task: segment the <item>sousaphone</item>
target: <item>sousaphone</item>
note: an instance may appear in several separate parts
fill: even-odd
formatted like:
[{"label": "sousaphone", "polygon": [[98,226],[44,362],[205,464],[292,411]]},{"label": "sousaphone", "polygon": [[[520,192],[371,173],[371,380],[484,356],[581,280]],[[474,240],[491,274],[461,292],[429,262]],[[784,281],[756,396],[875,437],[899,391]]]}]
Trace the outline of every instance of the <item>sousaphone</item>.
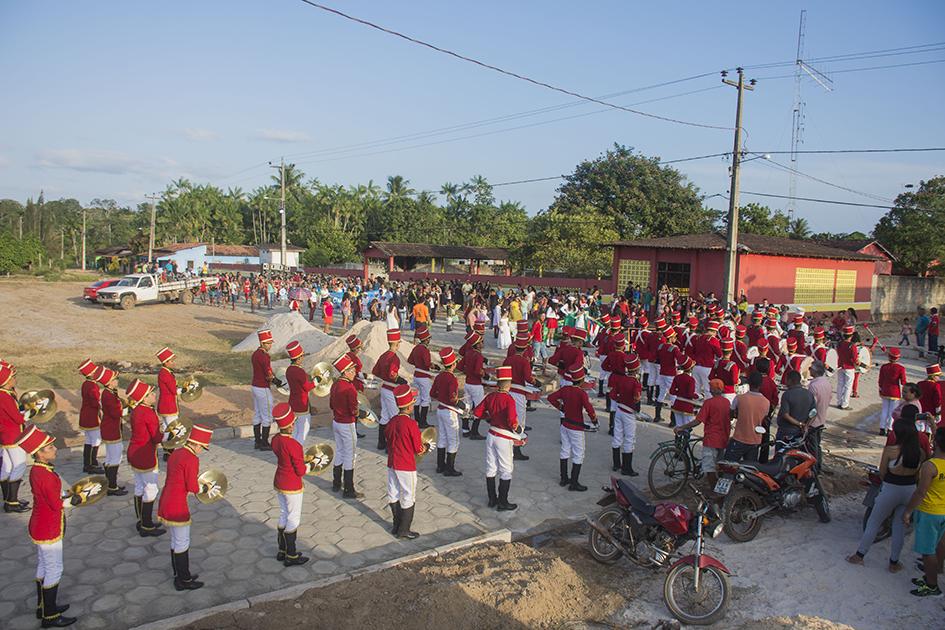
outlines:
[{"label": "sousaphone", "polygon": [[315,388],[311,391],[318,397],[324,397],[329,395],[332,386],[334,382],[334,378],[332,375],[332,366],[326,362],[319,362],[312,367],[309,374],[315,384]]},{"label": "sousaphone", "polygon": [[358,393],[358,415],[357,420],[364,426],[368,428],[375,428],[378,424],[378,416],[373,410],[366,396],[362,393]]},{"label": "sousaphone", "polygon": [[311,464],[310,474],[318,475],[331,467],[334,457],[333,447],[328,442],[321,442],[312,446],[304,452],[304,460],[306,464]]},{"label": "sousaphone", "polygon": [[30,390],[23,393],[18,400],[20,410],[25,420],[29,421],[35,424],[41,424],[50,420],[57,413],[57,406],[54,391],[45,389],[43,390]]},{"label": "sousaphone", "polygon": [[200,492],[195,495],[199,502],[206,504],[211,504],[221,500],[225,497],[228,489],[228,482],[225,474],[217,469],[210,469],[205,471],[198,476],[198,483],[200,487]]},{"label": "sousaphone", "polygon": [[99,475],[93,475],[81,479],[72,484],[67,494],[68,497],[77,496],[81,499],[78,506],[87,506],[96,503],[107,495],[106,491],[108,482],[105,476]]},{"label": "sousaphone", "polygon": [[193,402],[200,398],[203,392],[203,383],[197,379],[195,375],[190,375],[181,382],[178,387],[178,391],[181,401],[186,402]]},{"label": "sousaphone", "polygon": [[161,447],[165,450],[172,450],[180,448],[185,445],[190,433],[193,423],[189,420],[179,418],[172,421],[165,427],[164,432],[166,436],[165,440],[161,443]]},{"label": "sousaphone", "polygon": [[436,449],[437,435],[437,431],[435,427],[429,427],[421,430],[421,441],[425,449],[420,453],[416,455],[416,460],[417,462],[421,461],[426,454]]}]

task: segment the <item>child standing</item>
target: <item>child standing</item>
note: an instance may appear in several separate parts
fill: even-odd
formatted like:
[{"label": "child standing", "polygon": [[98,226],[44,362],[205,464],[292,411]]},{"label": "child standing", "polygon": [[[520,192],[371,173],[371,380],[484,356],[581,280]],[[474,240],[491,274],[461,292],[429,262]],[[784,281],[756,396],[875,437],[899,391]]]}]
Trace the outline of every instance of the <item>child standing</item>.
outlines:
[{"label": "child standing", "polygon": [[909,318],[906,316],[903,320],[901,329],[900,333],[901,337],[898,345],[902,346],[903,345],[907,346],[910,345],[909,339],[909,335],[911,331],[910,322]]}]

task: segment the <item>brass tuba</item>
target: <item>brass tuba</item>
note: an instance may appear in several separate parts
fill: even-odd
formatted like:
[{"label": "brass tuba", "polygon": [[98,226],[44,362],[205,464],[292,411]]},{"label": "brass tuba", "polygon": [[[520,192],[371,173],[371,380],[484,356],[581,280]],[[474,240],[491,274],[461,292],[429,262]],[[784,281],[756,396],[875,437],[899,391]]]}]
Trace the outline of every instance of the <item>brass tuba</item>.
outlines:
[{"label": "brass tuba", "polygon": [[41,424],[50,420],[57,413],[57,406],[54,391],[45,389],[43,390],[30,390],[23,393],[18,400],[20,410],[23,415],[25,420],[31,421],[35,424]]},{"label": "brass tuba", "polygon": [[107,495],[106,491],[108,484],[106,477],[101,475],[95,475],[80,479],[71,486],[67,494],[68,497],[77,496],[81,499],[77,506],[87,506],[96,503]]}]

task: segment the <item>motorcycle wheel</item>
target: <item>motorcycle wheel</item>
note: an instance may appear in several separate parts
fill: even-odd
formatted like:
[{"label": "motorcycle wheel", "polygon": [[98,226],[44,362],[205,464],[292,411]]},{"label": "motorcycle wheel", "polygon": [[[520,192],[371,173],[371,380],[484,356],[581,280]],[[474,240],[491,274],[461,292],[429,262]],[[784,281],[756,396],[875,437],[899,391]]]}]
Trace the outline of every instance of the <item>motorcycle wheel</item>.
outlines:
[{"label": "motorcycle wheel", "polygon": [[761,518],[746,519],[742,517],[743,512],[760,510],[763,506],[763,502],[760,496],[754,492],[745,488],[737,487],[725,499],[722,506],[723,529],[728,537],[737,542],[746,542],[754,539],[760,530],[762,522]]},{"label": "motorcycle wheel", "polygon": [[815,483],[819,493],[813,500],[813,505],[818,515],[820,522],[825,523],[829,523],[831,519],[829,500],[818,479]]},{"label": "motorcycle wheel", "polygon": [[[892,515],[882,522],[875,536],[874,542],[879,542],[891,536]],[[863,530],[865,531],[872,511],[872,505],[866,508],[863,518],[862,525]]]},{"label": "motorcycle wheel", "polygon": [[673,497],[683,489],[691,473],[689,460],[683,450],[672,446],[665,446],[653,454],[648,471],[648,486],[653,495],[659,498],[665,499]]},{"label": "motorcycle wheel", "polygon": [[720,570],[715,567],[709,566],[700,570],[700,588],[698,592],[694,590],[694,579],[695,571],[692,564],[680,564],[670,571],[664,583],[664,602],[672,614],[684,624],[697,625],[710,625],[719,620],[725,613],[730,596],[730,589],[727,576]]},{"label": "motorcycle wheel", "polygon": [[[594,528],[589,528],[588,542],[591,554],[597,561],[607,564],[612,564],[617,561],[622,554],[621,550],[613,545],[607,540]],[[624,518],[624,512],[621,507],[615,505],[604,510],[597,516],[597,523],[613,535],[614,526],[621,522]]]}]

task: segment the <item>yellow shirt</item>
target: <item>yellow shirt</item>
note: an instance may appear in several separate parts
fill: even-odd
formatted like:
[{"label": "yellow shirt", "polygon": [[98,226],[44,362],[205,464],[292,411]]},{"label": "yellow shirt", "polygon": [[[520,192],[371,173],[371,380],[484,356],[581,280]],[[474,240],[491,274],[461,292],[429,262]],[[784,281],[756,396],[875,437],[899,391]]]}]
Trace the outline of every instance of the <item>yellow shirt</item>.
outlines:
[{"label": "yellow shirt", "polygon": [[937,474],[933,479],[924,498],[917,508],[923,512],[936,515],[945,515],[945,459],[937,458],[933,458],[929,460],[936,468]]},{"label": "yellow shirt", "polygon": [[518,300],[513,300],[510,305],[510,319],[512,322],[516,322],[522,319],[522,314],[520,305]]}]

